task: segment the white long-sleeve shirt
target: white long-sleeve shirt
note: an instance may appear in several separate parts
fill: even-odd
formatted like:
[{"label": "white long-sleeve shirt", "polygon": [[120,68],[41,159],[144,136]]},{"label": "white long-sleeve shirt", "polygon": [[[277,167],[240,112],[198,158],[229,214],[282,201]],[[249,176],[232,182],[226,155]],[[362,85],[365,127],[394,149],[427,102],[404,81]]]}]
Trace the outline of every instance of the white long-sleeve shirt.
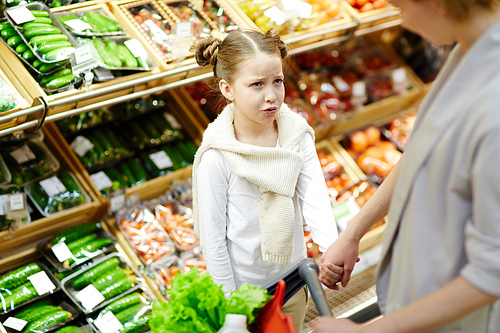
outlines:
[{"label": "white long-sleeve shirt", "polygon": [[281,265],[264,262],[261,257],[259,222],[259,207],[261,196],[258,186],[231,172],[228,162],[217,150],[211,149],[204,153],[196,174],[198,193],[200,241],[208,272],[216,283],[222,284],[225,293],[235,290],[245,282],[258,286],[264,286],[284,274],[306,256],[306,249],[303,234],[303,218],[311,229],[314,241],[319,245],[321,251],[325,251],[338,236],[337,230],[324,178],[317,155],[314,142],[309,134],[303,134],[301,145],[304,155],[304,162],[296,186],[296,193],[293,198],[295,217],[292,255],[289,265]]}]

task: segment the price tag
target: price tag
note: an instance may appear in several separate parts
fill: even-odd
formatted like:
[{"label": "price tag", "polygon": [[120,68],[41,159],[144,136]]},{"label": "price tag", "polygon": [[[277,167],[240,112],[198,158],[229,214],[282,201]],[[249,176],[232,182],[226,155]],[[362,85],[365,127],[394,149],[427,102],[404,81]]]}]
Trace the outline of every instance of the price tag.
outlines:
[{"label": "price tag", "polygon": [[134,39],[129,39],[124,42],[124,44],[130,51],[133,55],[133,56],[137,58],[142,57],[146,57],[149,55],[148,54],[141,43],[138,40]]},{"label": "price tag", "polygon": [[96,173],[91,175],[90,177],[100,192],[103,189],[107,188],[112,187],[113,183],[107,175],[102,171]]},{"label": "price tag", "polygon": [[25,202],[23,193],[18,193],[16,194],[10,194],[9,196],[10,206],[10,210],[13,211],[17,210],[21,210],[25,209]]},{"label": "price tag", "polygon": [[59,262],[63,262],[73,257],[73,255],[69,249],[65,242],[61,241],[56,244],[52,245],[51,248],[52,251],[58,260]]},{"label": "price tag", "polygon": [[180,22],[176,24],[176,36],[181,37],[191,37],[192,35],[192,22],[188,21],[189,22]]},{"label": "price tag", "polygon": [[83,21],[79,19],[72,19],[64,22],[65,26],[66,25],[77,32],[81,32],[87,30],[91,30],[92,28],[92,26],[86,22]]},{"label": "price tag", "polygon": [[92,53],[90,42],[86,44],[80,45],[75,51],[75,62],[77,66],[90,61],[93,60],[93,51]]},{"label": "price tag", "polygon": [[166,112],[163,114],[165,119],[169,122],[172,127],[176,129],[182,129],[182,126],[177,120],[171,113]]},{"label": "price tag", "polygon": [[36,156],[28,146],[29,145],[23,145],[23,146],[10,152],[10,155],[15,159],[18,164],[22,164],[32,160],[36,159]]},{"label": "price tag", "polygon": [[283,25],[285,22],[285,16],[284,12],[277,7],[278,6],[273,6],[264,12],[263,14],[268,17],[278,25]]},{"label": "price tag", "polygon": [[50,279],[46,272],[45,271],[41,271],[39,272],[34,274],[28,277],[28,278],[39,295],[43,295],[49,292],[54,290],[56,287]]},{"label": "price tag", "polygon": [[359,82],[355,82],[352,87],[352,93],[353,97],[361,97],[366,95],[366,86],[365,82],[361,81],[357,81]]},{"label": "price tag", "polygon": [[349,90],[349,86],[346,82],[342,77],[337,75],[333,77],[333,81],[335,85],[335,86],[339,92],[344,92]]},{"label": "price tag", "polygon": [[173,163],[165,151],[161,150],[161,151],[156,152],[149,155],[151,159],[159,169],[166,169],[173,166]]},{"label": "price tag", "polygon": [[89,285],[76,294],[75,296],[81,303],[83,307],[90,311],[94,308],[99,304],[105,300],[104,296],[91,284],[89,284]]},{"label": "price tag", "polygon": [[392,71],[392,80],[395,84],[400,83],[405,83],[407,79],[407,77],[406,70],[403,68],[398,68]]},{"label": "price tag", "polygon": [[83,136],[77,136],[70,145],[76,154],[81,157],[85,156],[88,151],[94,148],[93,144],[90,140]]},{"label": "price tag", "polygon": [[103,315],[95,319],[94,323],[101,333],[114,333],[118,331],[119,330],[123,329],[123,325],[110,310]]},{"label": "price tag", "polygon": [[8,317],[3,324],[4,326],[18,331],[22,331],[27,324],[28,322],[25,320],[20,319],[15,317]]},{"label": "price tag", "polygon": [[348,197],[350,198],[346,201],[332,207],[335,219],[338,226],[341,231],[344,231],[347,226],[348,221],[357,214],[360,210],[359,205],[355,202],[354,197]]},{"label": "price tag", "polygon": [[119,194],[115,196],[111,196],[110,201],[110,206],[111,212],[116,212],[123,208],[125,205],[125,194]]},{"label": "price tag", "polygon": [[27,22],[35,20],[35,16],[30,12],[28,8],[23,6],[24,7],[15,8],[7,11],[7,12],[13,21],[18,25],[20,25]]},{"label": "price tag", "polygon": [[42,187],[49,197],[53,197],[61,193],[66,191],[66,189],[64,185],[57,177],[58,176],[54,176],[47,179],[40,181],[39,183]]},{"label": "price tag", "polygon": [[8,195],[0,195],[0,215],[2,215],[2,216],[7,214],[7,205]]}]

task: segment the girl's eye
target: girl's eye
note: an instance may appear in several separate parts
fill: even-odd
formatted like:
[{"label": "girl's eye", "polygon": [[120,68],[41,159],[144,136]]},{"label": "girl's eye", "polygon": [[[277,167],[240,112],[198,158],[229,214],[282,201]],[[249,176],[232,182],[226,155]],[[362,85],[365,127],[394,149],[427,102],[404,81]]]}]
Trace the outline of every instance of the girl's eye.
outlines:
[{"label": "girl's eye", "polygon": [[263,84],[260,82],[254,82],[256,83],[252,83],[251,86],[258,87],[259,87]]},{"label": "girl's eye", "polygon": [[283,82],[283,80],[281,79],[277,79],[273,82],[276,84],[282,84]]}]

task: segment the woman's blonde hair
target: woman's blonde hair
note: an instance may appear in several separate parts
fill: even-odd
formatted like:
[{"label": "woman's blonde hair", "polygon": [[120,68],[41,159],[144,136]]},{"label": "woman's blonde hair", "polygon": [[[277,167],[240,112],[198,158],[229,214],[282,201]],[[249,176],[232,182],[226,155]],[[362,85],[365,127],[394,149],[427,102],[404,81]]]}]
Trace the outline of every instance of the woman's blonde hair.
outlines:
[{"label": "woman's blonde hair", "polygon": [[500,0],[436,0],[447,12],[455,18],[459,20],[464,20],[468,18],[470,14],[474,7],[478,7],[487,10],[492,10],[500,6]]}]

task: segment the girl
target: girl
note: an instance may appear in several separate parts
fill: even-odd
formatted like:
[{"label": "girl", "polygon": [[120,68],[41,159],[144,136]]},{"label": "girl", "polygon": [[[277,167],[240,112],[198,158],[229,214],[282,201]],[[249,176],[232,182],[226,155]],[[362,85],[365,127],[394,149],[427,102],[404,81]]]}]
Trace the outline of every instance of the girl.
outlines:
[{"label": "girl", "polygon": [[[215,120],[207,127],[193,165],[193,196],[195,230],[199,236],[208,271],[216,282],[223,285],[224,292],[228,294],[246,282],[259,286],[264,286],[281,276],[306,256],[306,249],[303,235],[303,218],[310,227],[315,241],[324,251],[338,236],[324,178],[316,152],[313,130],[301,116],[291,111],[284,103],[284,77],[282,63],[287,55],[287,47],[274,30],[265,34],[254,31],[232,31],[222,40],[210,37],[199,40],[192,47],[199,65],[212,65],[216,84],[228,104]],[[291,315],[299,333],[305,315],[307,299],[307,289],[296,293],[283,308],[285,314]],[[335,267],[335,273],[339,279],[343,268]]]},{"label": "girl", "polygon": [[[497,181],[498,175],[500,136],[500,0],[392,0],[393,4],[401,7],[405,27],[438,45],[447,45],[458,42],[422,104],[418,113],[417,120],[403,157],[375,194],[349,223],[347,229],[322,257],[325,270],[329,263],[343,265],[345,274],[341,284],[346,285],[357,255],[359,239],[373,223],[389,212],[389,221],[384,237],[381,262],[378,270],[377,283],[378,302],[385,317],[363,327],[346,320],[320,319],[314,326],[314,332],[427,332],[500,332],[500,222],[500,186]],[[328,285],[328,277],[322,276],[323,282]]]}]

